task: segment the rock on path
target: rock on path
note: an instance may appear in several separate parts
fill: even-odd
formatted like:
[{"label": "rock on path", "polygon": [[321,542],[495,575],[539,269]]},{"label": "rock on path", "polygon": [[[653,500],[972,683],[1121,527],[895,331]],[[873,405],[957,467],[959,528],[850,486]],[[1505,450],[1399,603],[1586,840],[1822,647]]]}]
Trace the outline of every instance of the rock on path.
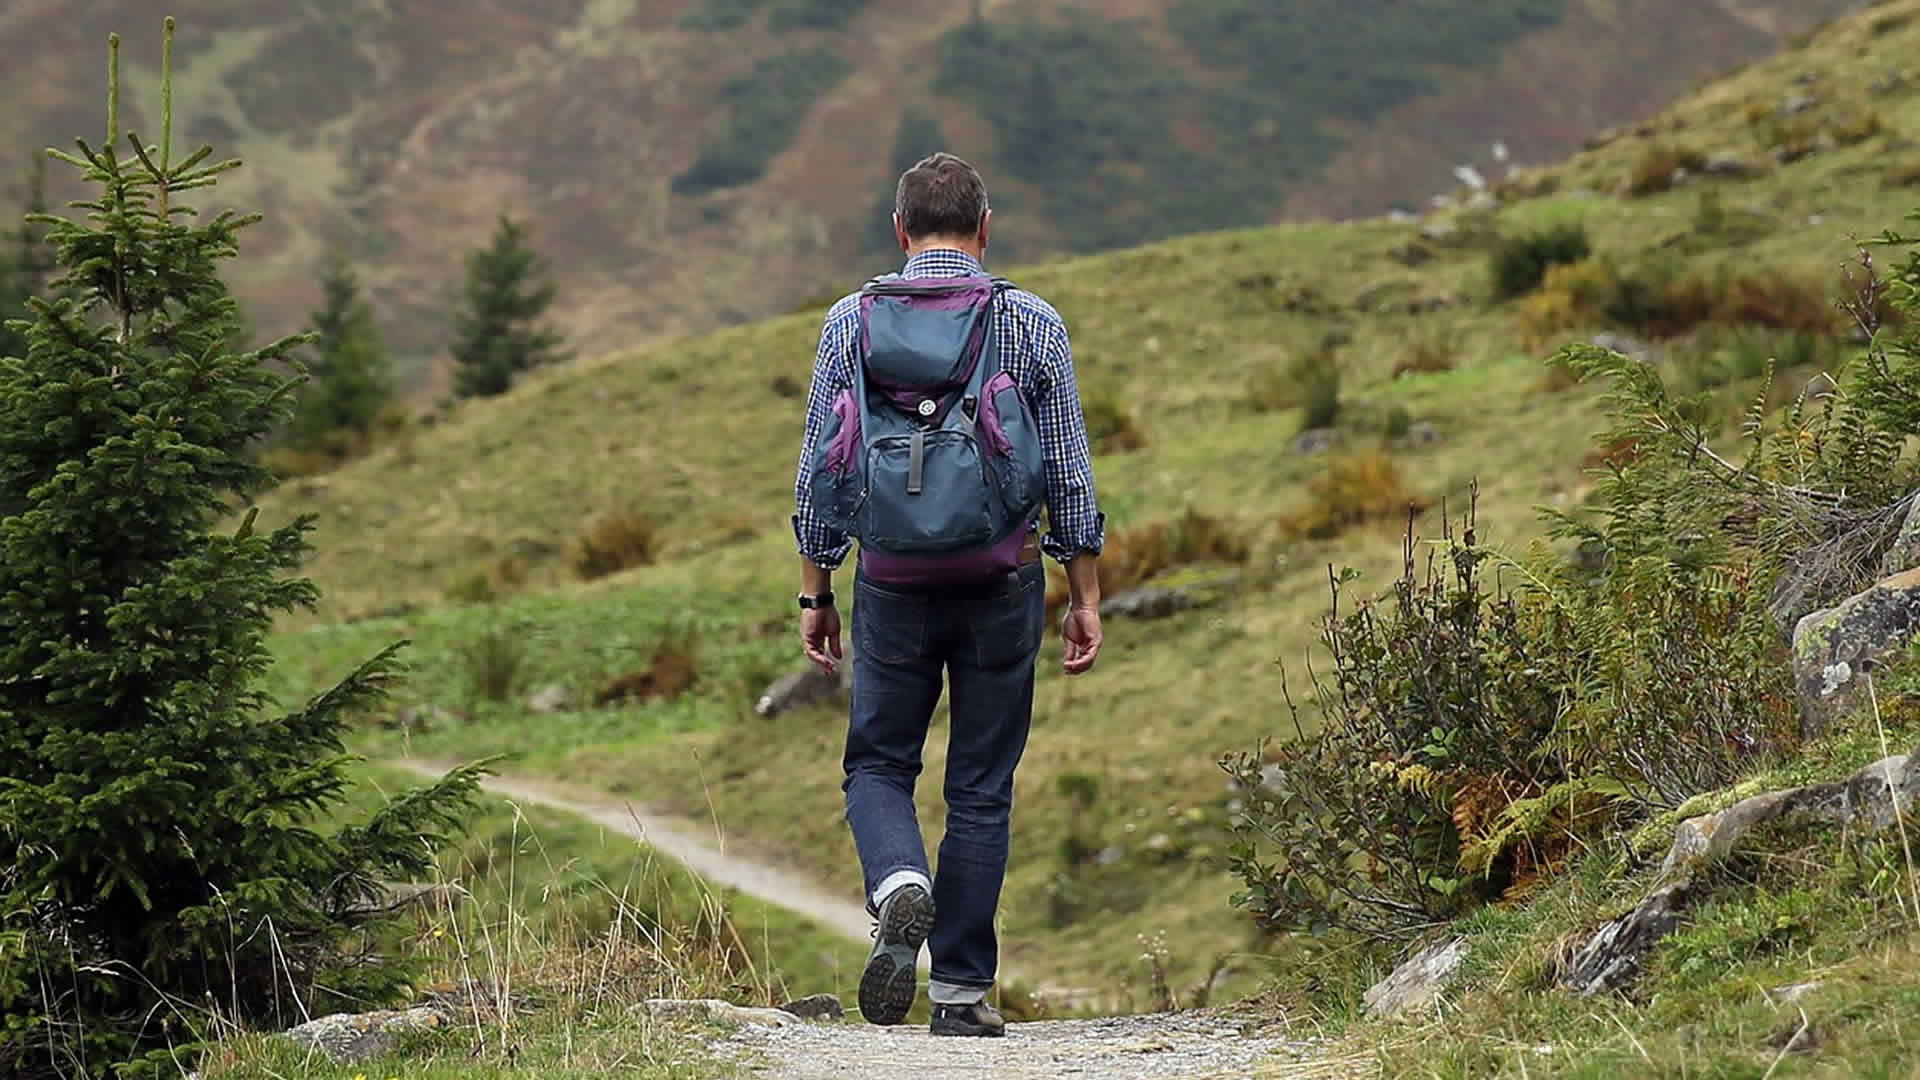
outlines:
[{"label": "rock on path", "polygon": [[774,1080],[939,1080],[1156,1080],[1175,1077],[1196,1080],[1304,1077],[1369,1076],[1365,1070],[1339,1070],[1337,1063],[1311,1058],[1312,1043],[1275,1036],[1246,1036],[1230,1019],[1198,1012],[1179,1013],[1009,1024],[1005,1038],[934,1038],[922,1024],[881,1027],[856,1022],[803,1024],[777,1027],[748,1025],[714,1043],[713,1052],[741,1063],[746,1075]]}]

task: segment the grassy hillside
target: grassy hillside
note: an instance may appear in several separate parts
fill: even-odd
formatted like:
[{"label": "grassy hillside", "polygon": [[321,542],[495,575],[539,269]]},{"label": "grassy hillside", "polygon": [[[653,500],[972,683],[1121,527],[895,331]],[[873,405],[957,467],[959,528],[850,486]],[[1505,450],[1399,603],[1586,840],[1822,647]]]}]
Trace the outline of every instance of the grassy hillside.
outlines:
[{"label": "grassy hillside", "polygon": [[[1920,0],[1898,0],[1849,19],[1550,168],[1514,177],[1491,202],[1469,202],[1423,221],[1288,226],[1196,236],[1107,255],[998,268],[1051,299],[1071,324],[1084,393],[1103,433],[1095,468],[1115,536],[1112,563],[1239,561],[1245,576],[1223,605],[1151,623],[1113,620],[1100,671],[1072,683],[1058,673],[1058,642],[1044,649],[1033,744],[1021,774],[1005,923],[1008,963],[1034,984],[1148,1003],[1147,943],[1163,934],[1168,978],[1185,1003],[1219,970],[1221,993],[1258,985],[1281,944],[1256,937],[1225,903],[1235,884],[1218,866],[1220,827],[1234,807],[1216,758],[1282,729],[1279,659],[1298,688],[1333,564],[1363,570],[1362,587],[1383,588],[1400,562],[1399,515],[1409,499],[1427,507],[1417,530],[1436,536],[1440,499],[1456,517],[1477,480],[1481,540],[1518,548],[1539,534],[1535,506],[1578,507],[1587,489],[1597,402],[1541,363],[1555,342],[1591,335],[1632,314],[1631,289],[1596,307],[1579,303],[1583,284],[1624,276],[1715,302],[1696,328],[1648,323],[1678,384],[1711,391],[1727,432],[1769,355],[1781,357],[1789,390],[1842,354],[1841,338],[1797,331],[1830,323],[1851,241],[1897,223],[1918,200],[1920,89],[1893,75],[1920,40]],[[859,888],[837,789],[841,719],[828,709],[763,720],[750,713],[757,687],[798,663],[791,606],[795,560],[786,528],[800,405],[820,311],[813,307],[773,321],[578,362],[451,417],[332,476],[291,485],[264,501],[267,519],[316,512],[324,619],[288,625],[278,644],[284,690],[294,693],[390,638],[411,637],[418,670],[400,704],[428,707],[368,729],[365,749],[463,755],[510,750],[517,769],[549,773],[720,821],[733,844],[793,863],[852,894]],[[1496,302],[1489,256],[1516,238],[1566,223],[1583,225],[1596,258],[1538,293]],[[1307,397],[1294,365],[1330,350],[1342,373],[1337,452],[1309,457],[1292,448]],[[653,564],[586,583],[573,581],[576,542],[620,514],[628,540],[652,530]],[[675,693],[598,709],[590,701],[623,673]],[[553,682],[573,689],[573,710],[543,717],[521,707],[527,695]],[[1069,773],[1094,777],[1098,793],[1083,807],[1062,789]],[[1419,445],[1387,435],[1412,422],[1430,423],[1439,440]],[[1072,870],[1064,854],[1090,845],[1112,858]],[[923,822],[937,830],[937,779],[923,791]]]},{"label": "grassy hillside", "polygon": [[[981,161],[994,181],[1002,252],[1022,259],[1130,245],[1202,229],[1262,224],[1283,214],[1373,214],[1444,187],[1456,163],[1482,161],[1496,138],[1529,162],[1556,158],[1598,127],[1623,121],[1848,6],[1848,0],[1508,0],[1470,5],[1267,4],[1233,0],[1049,0],[1043,4],[737,0],[382,3],[360,0],[325,5],[181,0],[182,132],[250,162],[222,186],[223,198],[265,211],[239,291],[262,332],[290,331],[314,304],[321,257],[336,249],[364,266],[383,328],[427,393],[443,386],[440,359],[461,251],[481,244],[499,211],[530,217],[558,272],[565,328],[588,353],[766,317],[885,261],[884,193],[902,163],[942,143]],[[0,7],[0,33],[24,46],[0,73],[0,149],[0,164],[98,127],[93,58],[105,33],[157,17],[140,3],[12,0]],[[151,78],[159,58],[134,51],[132,82]]]}]

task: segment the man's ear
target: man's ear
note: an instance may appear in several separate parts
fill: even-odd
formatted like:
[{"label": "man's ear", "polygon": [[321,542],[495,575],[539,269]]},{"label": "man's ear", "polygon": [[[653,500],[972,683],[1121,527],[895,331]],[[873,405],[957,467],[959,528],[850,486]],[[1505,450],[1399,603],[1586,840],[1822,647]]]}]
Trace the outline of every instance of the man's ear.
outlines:
[{"label": "man's ear", "polygon": [[983,214],[977,236],[979,246],[984,255],[989,245],[989,237],[992,209],[987,209]]},{"label": "man's ear", "polygon": [[907,252],[911,245],[910,240],[902,226],[899,214],[895,212],[891,216],[897,243],[903,253]]}]

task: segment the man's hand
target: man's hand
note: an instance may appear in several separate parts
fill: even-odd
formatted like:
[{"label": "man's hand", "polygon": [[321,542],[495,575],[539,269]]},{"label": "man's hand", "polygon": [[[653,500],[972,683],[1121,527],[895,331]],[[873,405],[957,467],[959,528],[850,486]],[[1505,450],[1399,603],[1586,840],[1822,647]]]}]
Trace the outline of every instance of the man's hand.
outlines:
[{"label": "man's hand", "polygon": [[808,659],[829,675],[833,675],[842,656],[840,615],[835,607],[802,610],[801,633],[804,651]]},{"label": "man's hand", "polygon": [[1090,671],[1097,658],[1102,642],[1102,626],[1097,608],[1070,606],[1061,626],[1065,649],[1064,668],[1069,677]]}]

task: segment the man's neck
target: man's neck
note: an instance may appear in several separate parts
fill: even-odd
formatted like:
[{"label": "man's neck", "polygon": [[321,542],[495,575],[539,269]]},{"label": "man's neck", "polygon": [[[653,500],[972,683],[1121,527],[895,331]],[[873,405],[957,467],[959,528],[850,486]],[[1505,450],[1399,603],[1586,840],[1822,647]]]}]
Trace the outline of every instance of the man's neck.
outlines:
[{"label": "man's neck", "polygon": [[904,254],[909,259],[931,251],[951,251],[967,255],[977,262],[984,262],[984,253],[978,243],[949,237],[931,237],[910,242]]}]

